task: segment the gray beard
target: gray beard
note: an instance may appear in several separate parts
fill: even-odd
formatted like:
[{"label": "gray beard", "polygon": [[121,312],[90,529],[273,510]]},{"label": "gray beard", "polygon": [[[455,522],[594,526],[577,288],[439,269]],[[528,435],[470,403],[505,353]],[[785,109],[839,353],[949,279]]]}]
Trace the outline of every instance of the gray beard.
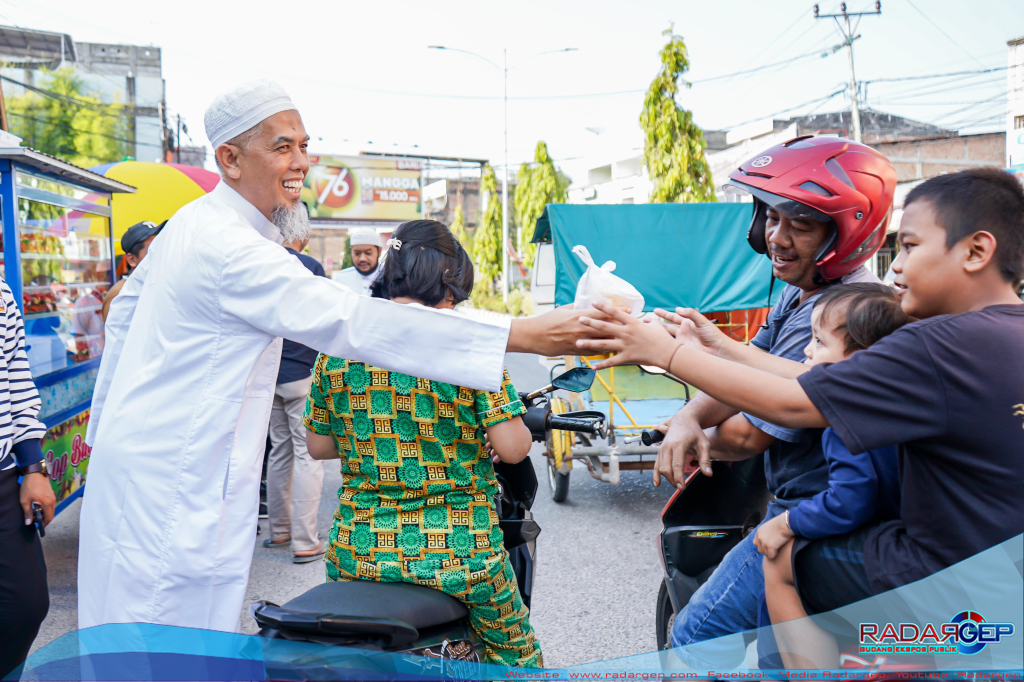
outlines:
[{"label": "gray beard", "polygon": [[302,201],[297,201],[290,205],[281,205],[274,209],[271,218],[272,222],[280,231],[285,242],[292,242],[296,240],[304,241],[310,236],[311,228],[307,211]]}]

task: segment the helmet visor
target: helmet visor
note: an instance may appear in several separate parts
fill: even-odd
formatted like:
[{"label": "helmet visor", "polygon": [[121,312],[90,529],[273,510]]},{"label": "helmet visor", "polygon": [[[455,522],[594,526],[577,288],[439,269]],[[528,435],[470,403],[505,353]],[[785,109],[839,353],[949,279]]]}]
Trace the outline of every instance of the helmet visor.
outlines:
[{"label": "helmet visor", "polygon": [[[825,223],[832,222],[832,217],[817,209],[789,198],[774,194],[731,179],[723,188],[727,196],[734,197],[748,195],[759,200],[776,211],[790,219],[807,219]],[[731,201],[737,201],[733,197]]]}]

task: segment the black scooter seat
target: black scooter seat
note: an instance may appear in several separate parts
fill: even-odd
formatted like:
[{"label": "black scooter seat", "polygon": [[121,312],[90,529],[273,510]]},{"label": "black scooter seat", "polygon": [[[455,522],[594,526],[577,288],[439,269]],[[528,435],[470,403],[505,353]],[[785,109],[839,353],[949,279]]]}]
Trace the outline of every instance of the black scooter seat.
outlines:
[{"label": "black scooter seat", "polygon": [[456,621],[469,615],[467,609],[463,603],[439,590],[407,583],[386,583],[367,580],[326,582],[285,603],[281,609],[297,614],[319,614],[342,618],[386,618],[395,619],[420,630]]}]

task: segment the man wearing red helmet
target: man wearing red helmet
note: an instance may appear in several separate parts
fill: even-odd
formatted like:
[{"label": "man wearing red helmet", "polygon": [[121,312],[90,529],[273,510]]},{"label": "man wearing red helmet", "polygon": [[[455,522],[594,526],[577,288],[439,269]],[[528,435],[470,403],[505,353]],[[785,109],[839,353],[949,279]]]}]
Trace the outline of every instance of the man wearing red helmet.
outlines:
[{"label": "man wearing red helmet", "polygon": [[[752,195],[755,208],[747,237],[752,247],[772,259],[774,277],[787,283],[763,328],[751,342],[750,353],[764,352],[802,362],[811,334],[810,313],[823,288],[838,282],[878,281],[863,265],[883,243],[891,214],[897,175],[886,158],[869,147],[839,138],[801,137],[775,146],[741,165],[730,177],[727,189]],[[787,429],[734,409],[701,393],[661,428],[667,433],[655,470],[655,485],[661,475],[680,487],[685,463],[697,453],[704,455],[704,472],[710,476],[709,457],[733,462],[765,453],[765,474],[775,498],[769,505],[765,521],[828,487],[828,467],[821,449],[821,429]],[[729,552],[706,583],[696,591],[674,621],[671,641],[677,647],[756,628],[759,597],[764,589],[762,559],[750,534]],[[721,345],[720,332],[711,324],[697,328],[705,346]]]}]

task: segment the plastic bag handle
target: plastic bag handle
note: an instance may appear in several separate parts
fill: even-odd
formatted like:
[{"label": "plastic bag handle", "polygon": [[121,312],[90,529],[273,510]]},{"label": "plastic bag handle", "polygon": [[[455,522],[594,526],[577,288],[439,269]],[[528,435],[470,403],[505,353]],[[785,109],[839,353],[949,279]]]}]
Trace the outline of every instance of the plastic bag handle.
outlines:
[{"label": "plastic bag handle", "polygon": [[[572,248],[572,252],[578,256],[588,267],[598,267],[592,257],[587,248],[583,245],[577,245]],[[614,271],[616,267],[616,262],[609,260],[598,268],[609,273]]]},{"label": "plastic bag handle", "polygon": [[576,254],[587,266],[596,266],[588,249],[583,245],[577,245],[572,248],[572,253]]}]

